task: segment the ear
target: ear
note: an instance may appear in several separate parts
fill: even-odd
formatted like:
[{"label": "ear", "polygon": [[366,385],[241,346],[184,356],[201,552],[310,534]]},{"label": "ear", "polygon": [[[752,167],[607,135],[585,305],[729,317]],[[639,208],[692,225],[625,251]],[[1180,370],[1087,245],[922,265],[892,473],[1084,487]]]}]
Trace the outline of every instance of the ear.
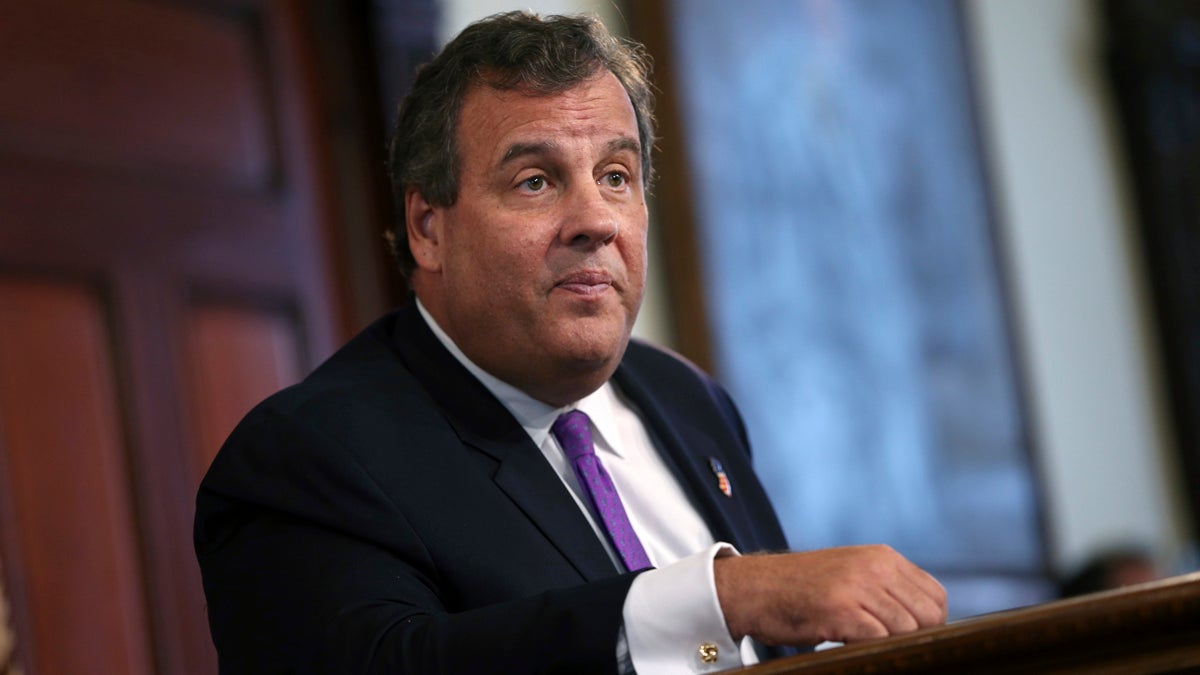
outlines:
[{"label": "ear", "polygon": [[443,210],[429,204],[415,185],[405,189],[405,213],[407,234],[409,247],[418,268],[431,272],[441,271],[441,230]]}]

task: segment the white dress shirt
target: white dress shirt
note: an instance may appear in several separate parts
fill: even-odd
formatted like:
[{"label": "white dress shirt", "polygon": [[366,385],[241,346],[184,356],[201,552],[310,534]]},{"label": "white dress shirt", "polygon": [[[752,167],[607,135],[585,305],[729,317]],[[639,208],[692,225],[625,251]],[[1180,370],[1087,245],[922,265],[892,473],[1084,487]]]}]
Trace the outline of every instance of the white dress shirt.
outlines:
[{"label": "white dress shirt", "polygon": [[[590,507],[576,479],[573,468],[550,430],[560,413],[579,408],[590,417],[593,444],[600,461],[611,476],[632,525],[655,569],[643,573],[634,580],[623,607],[624,633],[633,667],[642,674],[685,675],[714,672],[758,662],[749,638],[737,644],[730,636],[717,599],[712,564],[713,557],[737,554],[732,545],[717,542],[662,459],[635,409],[610,382],[576,403],[558,409],[541,402],[479,368],[450,339],[418,300],[417,308],[441,344],[505,406],[525,430],[563,482],[618,569],[624,566]],[[699,657],[702,643],[717,647],[717,660],[708,664]]]}]

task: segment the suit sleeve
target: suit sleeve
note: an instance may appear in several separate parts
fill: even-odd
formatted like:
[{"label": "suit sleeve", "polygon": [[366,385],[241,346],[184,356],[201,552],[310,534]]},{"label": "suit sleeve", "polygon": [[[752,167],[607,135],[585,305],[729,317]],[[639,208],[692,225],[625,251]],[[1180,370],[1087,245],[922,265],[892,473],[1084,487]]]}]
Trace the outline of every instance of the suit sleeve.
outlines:
[{"label": "suit sleeve", "polygon": [[199,491],[194,536],[208,604],[207,612],[223,675],[278,673],[510,673],[616,673],[616,648],[623,604],[634,574],[548,591],[536,596],[457,611],[439,581],[439,567],[403,513],[344,448],[292,415],[260,413],[245,421],[216,458]]}]

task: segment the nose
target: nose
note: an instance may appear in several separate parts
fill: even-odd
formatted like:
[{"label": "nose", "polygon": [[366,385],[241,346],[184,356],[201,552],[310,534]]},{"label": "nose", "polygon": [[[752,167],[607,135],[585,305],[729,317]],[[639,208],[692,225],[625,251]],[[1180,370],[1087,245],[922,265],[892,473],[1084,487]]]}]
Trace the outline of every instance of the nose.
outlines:
[{"label": "nose", "polygon": [[569,246],[591,248],[612,242],[617,237],[620,227],[617,208],[606,199],[595,183],[589,183],[580,187],[569,202],[560,232],[561,242]]}]

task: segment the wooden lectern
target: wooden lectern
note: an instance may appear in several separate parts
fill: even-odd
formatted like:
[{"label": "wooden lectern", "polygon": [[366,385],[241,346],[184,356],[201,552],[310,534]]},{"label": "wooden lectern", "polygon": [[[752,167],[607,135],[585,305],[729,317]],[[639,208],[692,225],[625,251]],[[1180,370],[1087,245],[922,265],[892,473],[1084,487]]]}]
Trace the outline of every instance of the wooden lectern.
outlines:
[{"label": "wooden lectern", "polygon": [[1200,672],[1200,572],[1139,586],[976,617],[906,635],[796,656],[734,671],[738,675],[787,675],[905,673],[981,674],[1018,673],[1138,674]]}]

